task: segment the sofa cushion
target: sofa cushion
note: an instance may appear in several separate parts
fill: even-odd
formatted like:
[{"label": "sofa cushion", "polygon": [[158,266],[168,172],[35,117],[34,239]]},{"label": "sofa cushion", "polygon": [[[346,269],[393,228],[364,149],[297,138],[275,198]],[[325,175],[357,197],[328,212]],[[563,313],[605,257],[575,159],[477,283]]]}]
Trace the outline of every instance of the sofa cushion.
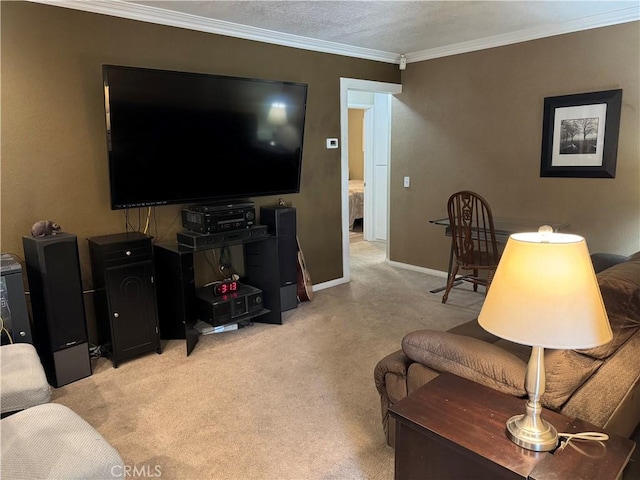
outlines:
[{"label": "sofa cushion", "polygon": [[623,255],[610,253],[599,253],[594,253],[590,256],[595,272],[598,273],[619,263],[629,260],[629,257]]},{"label": "sofa cushion", "polygon": [[0,346],[0,409],[2,414],[13,412],[49,402],[52,394],[39,356],[34,346],[27,343],[14,343]]},{"label": "sofa cushion", "polygon": [[604,345],[589,349],[577,350],[581,353],[600,359],[606,358],[616,351],[640,326],[640,259],[621,263],[600,272],[597,276],[602,296],[612,329],[613,335],[612,341]]},{"label": "sofa cushion", "polygon": [[29,479],[102,480],[125,477],[124,461],[116,449],[108,443],[106,439],[86,421],[66,406],[55,403],[49,403],[29,408],[1,420],[2,440],[0,446],[2,462],[2,479]]},{"label": "sofa cushion", "polygon": [[637,326],[640,325],[640,260],[630,261],[632,260],[615,265],[599,273],[597,277],[605,306],[609,315],[614,315],[619,314],[625,316]]},{"label": "sofa cushion", "polygon": [[640,251],[638,251],[628,257],[629,260],[632,261],[640,261]]},{"label": "sofa cushion", "polygon": [[449,372],[510,395],[519,396],[525,396],[524,383],[526,363],[514,355],[492,344],[473,338],[446,332],[431,330],[419,330],[407,334],[402,341],[402,348],[406,355],[413,360],[421,363],[439,372]]},{"label": "sofa cushion", "polygon": [[584,382],[602,365],[603,361],[592,357],[580,354],[572,350],[550,350],[545,350],[545,392],[540,400],[543,406],[555,410],[559,409]]}]

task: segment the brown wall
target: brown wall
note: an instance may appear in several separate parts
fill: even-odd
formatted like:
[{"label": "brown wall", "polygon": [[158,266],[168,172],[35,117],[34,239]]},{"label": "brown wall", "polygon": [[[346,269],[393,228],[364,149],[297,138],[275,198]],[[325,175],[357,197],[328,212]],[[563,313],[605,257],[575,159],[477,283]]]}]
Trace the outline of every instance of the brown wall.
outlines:
[{"label": "brown wall", "polygon": [[[640,22],[634,22],[444,58],[409,64],[402,77],[403,93],[396,96],[393,105],[390,219],[390,257],[393,261],[446,271],[449,245],[442,228],[429,224],[427,220],[446,216],[446,201],[451,193],[464,189],[475,190],[489,200],[495,216],[527,218],[531,220],[569,222],[568,231],[584,236],[591,251],[602,251],[629,254],[640,250],[640,99]],[[623,88],[616,179],[558,178],[540,178],[540,168],[544,97]],[[411,189],[402,189],[402,178],[411,175]]]},{"label": "brown wall", "polygon": [[[1,250],[23,255],[21,236],[29,234],[31,226],[36,220],[51,219],[59,223],[65,231],[78,235],[85,288],[92,286],[86,237],[125,231],[124,211],[110,211],[101,68],[104,63],[300,82],[309,84],[301,194],[285,196],[285,200],[297,208],[298,230],[306,262],[315,284],[342,277],[341,233],[340,150],[326,150],[325,138],[340,135],[339,89],[340,77],[399,83],[400,73],[396,65],[308,51],[31,3],[1,2],[2,66],[2,157]],[[156,207],[157,228],[152,221],[151,233],[162,241],[173,241],[177,230],[181,229],[179,215],[181,205]],[[276,197],[255,198],[257,206],[277,203]],[[138,226],[138,210],[130,212],[134,225]]]},{"label": "brown wall", "polygon": [[363,109],[348,108],[348,148],[349,152],[348,156],[349,164],[349,179],[355,179],[364,180],[364,147],[363,143],[364,113]]},{"label": "brown wall", "polygon": [[[491,202],[495,215],[570,222],[570,231],[584,235],[591,250],[630,253],[640,248],[639,88],[640,30],[637,22],[407,65],[403,75],[403,91],[393,102],[390,227],[390,256],[393,261],[446,271],[448,243],[441,229],[427,222],[444,214],[448,194],[465,187],[479,191]],[[86,237],[124,231],[124,212],[110,211],[102,97],[101,64],[109,63],[302,82],[309,84],[301,194],[285,196],[298,210],[298,229],[308,268],[315,284],[342,277],[340,181],[340,151],[325,149],[325,138],[339,136],[339,77],[347,77],[398,83],[401,74],[395,65],[307,51],[31,3],[1,2],[2,78],[1,251],[22,254],[21,238],[36,220],[51,218],[79,237],[84,287],[91,288]],[[616,179],[568,179],[539,177],[543,97],[616,88],[624,89]],[[180,227],[179,206],[156,207],[151,233],[162,241],[172,241]],[[276,197],[256,198],[257,205],[276,203]],[[402,176],[411,175],[411,189],[402,189]],[[131,215],[137,226],[137,211]]]}]

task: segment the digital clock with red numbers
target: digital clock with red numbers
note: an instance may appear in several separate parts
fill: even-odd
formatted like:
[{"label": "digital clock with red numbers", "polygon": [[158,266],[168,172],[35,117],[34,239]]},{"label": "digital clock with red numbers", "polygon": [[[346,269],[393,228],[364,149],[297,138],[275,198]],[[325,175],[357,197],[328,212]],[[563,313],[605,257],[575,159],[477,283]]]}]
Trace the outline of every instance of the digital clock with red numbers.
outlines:
[{"label": "digital clock with red numbers", "polygon": [[215,296],[228,294],[234,292],[236,292],[239,288],[239,282],[235,280],[227,280],[219,282],[213,285],[213,293]]}]

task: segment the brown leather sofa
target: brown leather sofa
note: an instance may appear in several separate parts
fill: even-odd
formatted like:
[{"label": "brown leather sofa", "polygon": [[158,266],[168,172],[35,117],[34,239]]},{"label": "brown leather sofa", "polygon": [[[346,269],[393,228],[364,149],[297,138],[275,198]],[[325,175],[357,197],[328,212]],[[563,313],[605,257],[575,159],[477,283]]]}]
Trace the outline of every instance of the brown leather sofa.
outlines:
[{"label": "brown leather sofa", "polygon": [[[592,259],[613,333],[612,341],[603,346],[586,350],[545,350],[546,389],[541,401],[544,407],[587,421],[610,432],[629,437],[640,422],[640,252],[629,257],[598,253],[592,255]],[[389,407],[434,378],[441,372],[447,371],[514,396],[525,398],[524,377],[531,348],[501,339],[486,332],[475,319],[447,331],[421,330],[409,333],[402,339],[402,348],[380,360],[374,370],[375,385],[380,395],[383,428],[389,445],[395,446],[395,424],[388,411]]]}]

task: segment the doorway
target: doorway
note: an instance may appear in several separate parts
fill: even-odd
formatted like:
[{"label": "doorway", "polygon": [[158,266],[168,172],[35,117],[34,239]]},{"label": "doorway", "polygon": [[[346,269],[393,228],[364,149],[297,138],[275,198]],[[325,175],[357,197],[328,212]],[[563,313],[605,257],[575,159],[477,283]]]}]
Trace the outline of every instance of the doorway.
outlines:
[{"label": "doorway", "polygon": [[[401,93],[403,87],[398,84],[341,78],[340,98],[341,112],[341,139],[342,217],[343,233],[342,237],[343,277],[338,283],[350,282],[349,237],[349,154],[348,115],[349,107],[364,109],[364,117],[364,204],[363,227],[364,239],[370,241],[386,242],[388,237],[390,139],[391,125],[391,95]],[[388,246],[385,246],[385,258],[388,258]]]},{"label": "doorway", "polygon": [[348,151],[349,173],[349,239],[350,245],[364,240],[364,179],[365,153],[370,153],[365,147],[369,136],[365,134],[366,128],[365,119],[365,115],[370,106],[352,105],[351,94],[348,109]]}]

